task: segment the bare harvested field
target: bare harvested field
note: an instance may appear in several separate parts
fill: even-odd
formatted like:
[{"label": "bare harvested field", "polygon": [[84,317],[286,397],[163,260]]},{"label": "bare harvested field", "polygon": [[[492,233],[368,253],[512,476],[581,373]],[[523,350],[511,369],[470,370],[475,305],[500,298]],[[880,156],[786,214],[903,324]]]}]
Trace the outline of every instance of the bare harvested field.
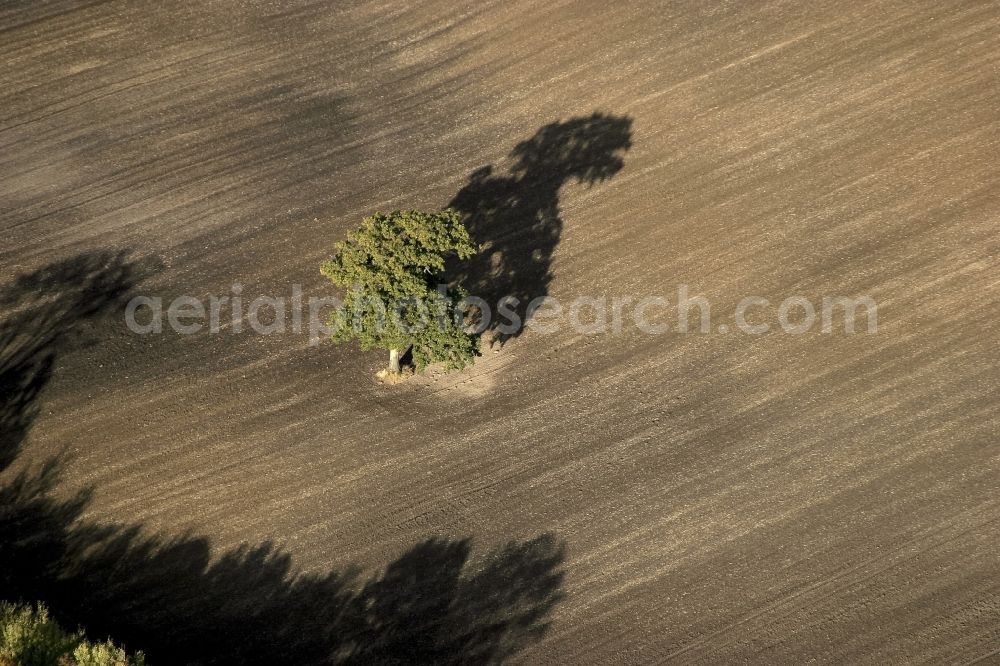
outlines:
[{"label": "bare harvested field", "polygon": [[[152,663],[481,663],[511,660],[542,664],[765,663],[983,663],[1000,660],[1000,9],[995,1],[762,2],[313,2],[13,0],[0,6],[0,598],[45,599],[63,622],[146,651]],[[137,335],[124,324],[124,305],[131,296],[230,295],[238,283],[243,296],[333,293],[317,269],[347,232],[373,210],[459,208],[486,253],[452,271],[481,293],[677,299],[678,284],[711,303],[711,332],[534,330],[498,342],[461,373],[428,372],[393,387],[374,381],[384,353],[310,342],[307,333],[208,332]],[[870,296],[878,305],[878,330],[747,334],[731,326],[738,301],[751,294],[769,299]]]}]

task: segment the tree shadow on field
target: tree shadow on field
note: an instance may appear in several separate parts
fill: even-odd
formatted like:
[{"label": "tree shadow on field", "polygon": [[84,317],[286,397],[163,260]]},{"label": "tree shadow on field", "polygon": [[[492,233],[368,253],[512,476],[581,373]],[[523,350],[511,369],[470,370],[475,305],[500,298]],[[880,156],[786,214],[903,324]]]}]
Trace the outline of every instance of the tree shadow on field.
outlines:
[{"label": "tree shadow on field", "polygon": [[[495,315],[500,298],[514,296],[519,303],[511,308],[524,322],[528,303],[533,299],[546,296],[552,279],[551,264],[554,251],[560,240],[563,227],[559,202],[560,189],[571,180],[589,186],[610,179],[624,167],[624,155],[631,147],[632,121],[630,117],[596,113],[590,116],[551,123],[543,127],[531,138],[516,145],[510,154],[513,164],[505,176],[494,175],[494,166],[484,166],[471,173],[468,184],[449,202],[449,207],[459,211],[475,242],[481,245],[480,253],[467,262],[452,262],[447,275],[450,281],[462,284],[471,294],[485,300],[494,314],[486,330],[495,330],[502,322]],[[524,329],[518,328],[505,337],[515,337]]]},{"label": "tree shadow on field", "polygon": [[[81,254],[16,278],[0,295],[0,411],[0,474],[16,460],[38,411],[42,391],[51,378],[57,355],[72,347],[88,343],[88,329],[123,305],[136,284],[159,268],[152,262],[130,262],[124,253],[96,252]],[[59,474],[60,461],[51,459],[36,469],[25,470],[0,485],[0,598],[16,597],[15,591],[40,589],[47,573],[44,563],[60,560],[67,550],[65,530],[87,504],[89,493],[82,492],[72,499],[58,502],[48,496]]]},{"label": "tree shadow on field", "polygon": [[[296,572],[290,555],[269,542],[232,549],[214,556],[207,538],[187,535],[171,539],[149,534],[138,524],[99,524],[83,517],[92,493],[85,490],[67,499],[53,494],[66,461],[59,458],[23,470],[0,484],[0,600],[43,601],[66,627],[84,626],[93,639],[110,636],[130,650],[144,650],[151,663],[224,664],[500,663],[546,633],[549,612],[561,597],[563,544],[551,535],[505,545],[470,563],[471,541],[433,538],[417,543],[378,574],[364,579],[357,568],[320,574]],[[123,255],[90,253],[18,278],[0,298],[7,316],[0,324],[0,472],[14,463],[38,410],[41,392],[51,376],[56,355],[82,337],[92,321],[116,312],[148,269],[126,262]]]},{"label": "tree shadow on field", "polygon": [[78,255],[17,278],[0,296],[0,311],[4,316],[0,323],[0,472],[15,458],[35,416],[40,393],[51,377],[55,356],[68,348],[86,342],[87,327],[124,305],[135,285],[158,269],[153,262],[129,262],[125,253],[96,252]]}]

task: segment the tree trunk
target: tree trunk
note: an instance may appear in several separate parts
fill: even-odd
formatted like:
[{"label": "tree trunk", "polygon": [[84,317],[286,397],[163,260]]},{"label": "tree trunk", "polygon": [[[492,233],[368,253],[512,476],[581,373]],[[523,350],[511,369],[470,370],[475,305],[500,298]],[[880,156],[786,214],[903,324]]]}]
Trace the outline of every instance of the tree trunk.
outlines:
[{"label": "tree trunk", "polygon": [[400,351],[397,349],[389,349],[389,370],[391,373],[398,374],[400,373],[400,364],[399,366]]}]

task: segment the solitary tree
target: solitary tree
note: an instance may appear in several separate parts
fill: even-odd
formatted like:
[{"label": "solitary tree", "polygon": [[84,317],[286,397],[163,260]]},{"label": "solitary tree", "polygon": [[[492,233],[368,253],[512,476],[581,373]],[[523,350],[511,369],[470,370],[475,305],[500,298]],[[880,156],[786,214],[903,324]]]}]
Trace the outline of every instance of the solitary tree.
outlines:
[{"label": "solitary tree", "polygon": [[446,362],[448,369],[459,369],[469,364],[478,352],[478,339],[465,331],[462,302],[466,294],[460,287],[448,288],[437,284],[450,254],[466,260],[477,252],[457,212],[450,210],[433,213],[411,210],[376,214],[364,219],[360,227],[335,246],[335,256],[322,265],[321,272],[335,284],[346,289],[343,305],[331,316],[334,342],[358,339],[363,349],[381,348],[389,350],[389,371],[400,373],[399,356],[410,348],[415,365],[420,369],[433,362]]}]

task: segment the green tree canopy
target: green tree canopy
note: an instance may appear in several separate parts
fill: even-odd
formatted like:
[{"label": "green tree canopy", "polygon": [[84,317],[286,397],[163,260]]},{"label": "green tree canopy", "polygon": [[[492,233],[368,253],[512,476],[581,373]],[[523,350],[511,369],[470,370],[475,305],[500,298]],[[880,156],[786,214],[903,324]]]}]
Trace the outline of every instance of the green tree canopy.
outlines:
[{"label": "green tree canopy", "polygon": [[335,284],[346,289],[344,302],[331,319],[335,343],[357,339],[363,349],[380,348],[390,350],[390,370],[398,373],[398,354],[410,347],[418,370],[433,362],[444,362],[449,369],[459,369],[471,363],[478,350],[478,337],[465,332],[461,304],[466,295],[460,287],[438,287],[448,255],[466,260],[478,251],[456,211],[428,212],[410,210],[379,213],[365,218],[360,227],[335,246],[335,256],[322,265],[321,272]]}]

